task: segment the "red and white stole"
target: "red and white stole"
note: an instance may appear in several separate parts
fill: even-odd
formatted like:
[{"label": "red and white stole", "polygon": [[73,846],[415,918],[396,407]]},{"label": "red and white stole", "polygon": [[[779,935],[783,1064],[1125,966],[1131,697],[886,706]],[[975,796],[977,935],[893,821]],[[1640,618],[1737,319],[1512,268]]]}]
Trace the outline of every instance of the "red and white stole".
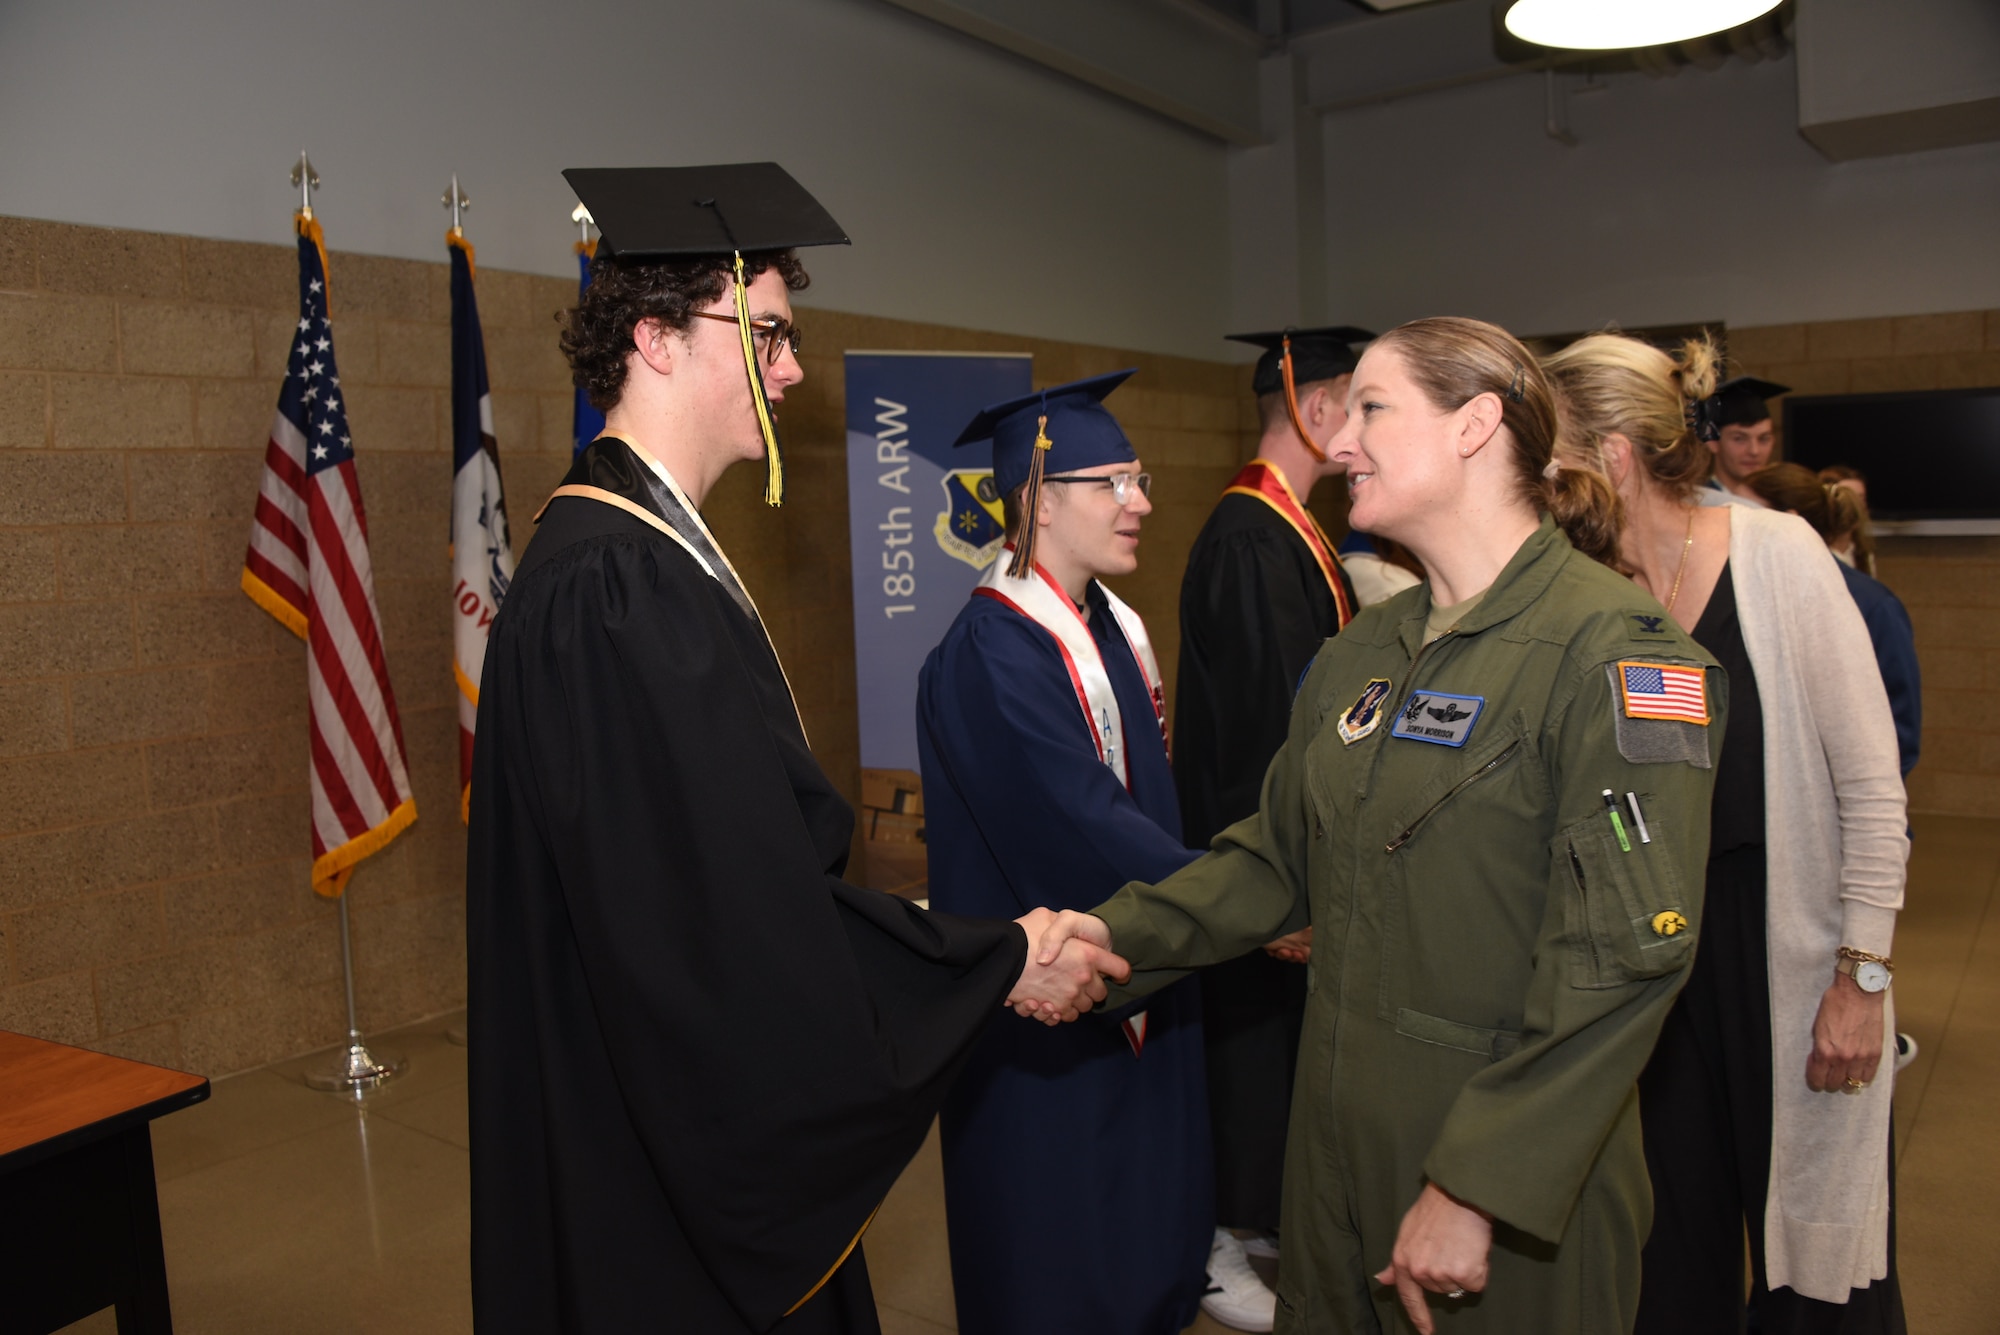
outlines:
[{"label": "red and white stole", "polygon": [[[1016,579],[1006,575],[1007,559],[995,559],[974,589],[974,595],[992,598],[1044,628],[1056,642],[1100,758],[1130,791],[1122,715],[1099,648],[1080,610],[1039,563],[1030,577]],[[1162,678],[1150,639],[1140,615],[1100,584],[1106,602],[1137,662],[1147,686],[1163,744],[1170,748]],[[1142,1010],[1125,1019],[1120,1027],[1136,1058],[1143,1053],[1148,1015]]]},{"label": "red and white stole", "polygon": [[[1042,627],[1055,639],[1100,758],[1130,790],[1122,714],[1099,648],[1082,613],[1039,562],[1031,576],[1015,579],[1005,574],[1006,561],[995,559],[974,589],[974,596],[993,598]],[[1132,608],[1099,584],[1108,606],[1134,656],[1147,685],[1163,744],[1170,748],[1165,709],[1163,681],[1153,647],[1141,618]]]},{"label": "red and white stole", "polygon": [[1266,460],[1254,459],[1240,471],[1225,490],[1224,495],[1241,494],[1260,500],[1279,514],[1306,544],[1328,585],[1336,604],[1338,628],[1345,628],[1356,613],[1340,574],[1340,562],[1333,543],[1301,503],[1282,474]]}]

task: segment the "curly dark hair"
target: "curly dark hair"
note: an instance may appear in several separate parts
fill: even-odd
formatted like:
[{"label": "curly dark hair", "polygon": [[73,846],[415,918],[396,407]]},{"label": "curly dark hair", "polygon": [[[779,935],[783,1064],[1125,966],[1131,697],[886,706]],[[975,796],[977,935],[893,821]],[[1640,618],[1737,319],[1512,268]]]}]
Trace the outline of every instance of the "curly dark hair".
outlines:
[{"label": "curly dark hair", "polygon": [[[592,261],[590,283],[577,306],[556,315],[562,326],[560,346],[571,366],[574,383],[600,411],[608,412],[622,397],[628,371],[626,357],[633,349],[632,332],[643,320],[657,319],[676,332],[686,332],[696,313],[723,295],[734,266],[729,256],[702,256],[658,262],[628,262],[602,253]],[[749,252],[742,257],[747,282],[775,266],[790,291],[804,290],[811,280],[793,250]]]}]

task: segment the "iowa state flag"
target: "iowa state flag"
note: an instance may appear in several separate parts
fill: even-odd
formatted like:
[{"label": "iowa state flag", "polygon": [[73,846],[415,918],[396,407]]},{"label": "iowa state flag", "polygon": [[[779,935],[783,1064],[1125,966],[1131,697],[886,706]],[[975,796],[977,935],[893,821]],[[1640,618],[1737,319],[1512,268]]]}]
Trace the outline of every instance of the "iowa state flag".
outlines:
[{"label": "iowa state flag", "polygon": [[458,690],[462,820],[467,816],[479,687],[489,627],[507,591],[514,571],[481,331],[474,292],[474,250],[459,228],[447,232],[451,272],[452,338],[453,494],[451,544],[454,639],[454,675]]},{"label": "iowa state flag", "polygon": [[388,673],[374,591],[365,516],[330,327],[326,259],[320,225],[307,211],[297,215],[300,311],[267,451],[241,583],[246,594],[307,643],[311,777],[312,883],[321,895],[339,896],[358,861],[381,849],[416,818],[402,732]]}]

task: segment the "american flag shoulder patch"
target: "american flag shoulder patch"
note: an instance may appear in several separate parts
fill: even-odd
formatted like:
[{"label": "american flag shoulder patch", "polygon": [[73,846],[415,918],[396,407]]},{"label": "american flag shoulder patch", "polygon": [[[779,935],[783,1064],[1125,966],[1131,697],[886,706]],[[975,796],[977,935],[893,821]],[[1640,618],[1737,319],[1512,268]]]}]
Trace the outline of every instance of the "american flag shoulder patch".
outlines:
[{"label": "american flag shoulder patch", "polygon": [[1706,726],[1710,721],[1706,689],[1706,674],[1702,666],[1626,659],[1618,663],[1617,675],[1625,717],[1668,720]]}]

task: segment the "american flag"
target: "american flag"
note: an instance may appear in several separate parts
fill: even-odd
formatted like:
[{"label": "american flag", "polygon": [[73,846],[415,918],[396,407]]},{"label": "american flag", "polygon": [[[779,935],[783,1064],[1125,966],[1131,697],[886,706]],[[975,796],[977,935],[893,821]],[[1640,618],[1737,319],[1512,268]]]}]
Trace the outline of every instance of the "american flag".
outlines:
[{"label": "american flag", "polygon": [[1673,720],[1705,725],[1710,721],[1705,695],[1705,673],[1700,667],[1638,662],[1620,662],[1619,667],[1623,692],[1625,713],[1628,717]]},{"label": "american flag", "polygon": [[363,507],[328,316],[327,267],[319,222],[303,213],[298,220],[300,314],[270,436],[241,583],[246,594],[307,643],[310,732],[313,889],[337,897],[360,860],[382,848],[416,817],[400,725],[386,664],[375,600]]},{"label": "american flag", "polygon": [[451,548],[453,572],[454,673],[459,699],[462,819],[469,815],[469,792],[478,696],[488,629],[511,581],[514,566],[500,472],[482,336],[474,290],[474,250],[457,227],[446,234],[451,268],[452,333],[452,394],[454,461]]}]

